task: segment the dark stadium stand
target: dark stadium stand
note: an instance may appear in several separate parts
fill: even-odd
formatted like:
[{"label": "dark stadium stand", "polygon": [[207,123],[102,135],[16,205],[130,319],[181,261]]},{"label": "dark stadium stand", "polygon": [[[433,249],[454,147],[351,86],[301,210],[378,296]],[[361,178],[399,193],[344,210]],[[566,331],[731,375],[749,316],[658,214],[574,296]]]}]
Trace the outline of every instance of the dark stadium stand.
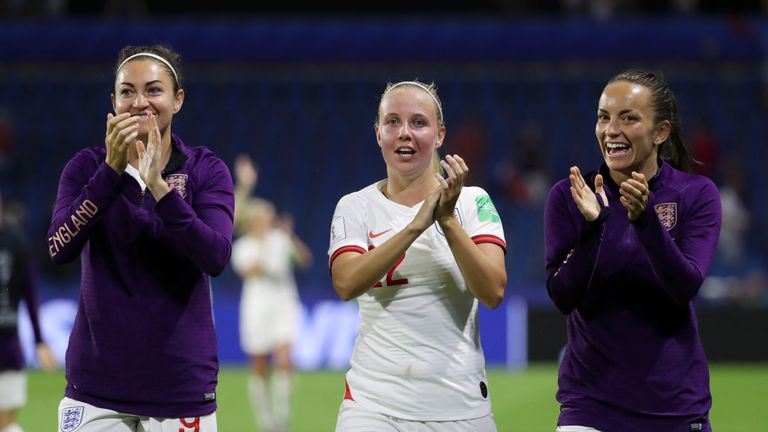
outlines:
[{"label": "dark stadium stand", "polygon": [[[599,163],[593,129],[596,99],[607,78],[629,66],[657,67],[665,72],[678,96],[684,123],[690,128],[698,118],[708,123],[721,152],[741,156],[748,183],[757,190],[765,191],[766,134],[763,66],[768,27],[763,20],[691,19],[595,23],[586,21],[474,19],[296,19],[273,22],[266,20],[197,20],[138,21],[128,27],[102,20],[3,22],[0,26],[0,108],[9,114],[14,133],[13,164],[0,170],[3,192],[27,206],[26,228],[36,243],[42,246],[62,165],[80,148],[102,145],[104,116],[110,109],[111,76],[106,73],[120,45],[165,41],[184,54],[187,98],[173,128],[191,145],[208,145],[231,164],[238,152],[249,152],[261,169],[257,193],[295,216],[298,233],[309,244],[318,260],[310,272],[298,275],[305,295],[311,298],[333,297],[324,260],[333,207],[340,196],[384,177],[372,128],[378,97],[387,81],[414,78],[437,82],[448,122],[447,150],[453,151],[457,130],[477,133],[477,164],[471,167],[477,183],[490,191],[501,213],[510,247],[508,256],[509,290],[536,303],[549,304],[543,286],[542,203],[513,194],[501,166],[535,170],[550,184],[563,177],[572,163],[589,169]],[[528,126],[539,128],[543,165],[526,168],[529,155],[520,148],[520,131]],[[765,262],[768,255],[768,225],[756,223],[748,238],[749,253]],[[768,201],[755,191],[745,198],[755,221],[768,221]],[[41,246],[42,279],[63,274],[49,267]],[[221,278],[236,293],[240,284],[230,271]],[[78,277],[76,268],[64,276]]]}]

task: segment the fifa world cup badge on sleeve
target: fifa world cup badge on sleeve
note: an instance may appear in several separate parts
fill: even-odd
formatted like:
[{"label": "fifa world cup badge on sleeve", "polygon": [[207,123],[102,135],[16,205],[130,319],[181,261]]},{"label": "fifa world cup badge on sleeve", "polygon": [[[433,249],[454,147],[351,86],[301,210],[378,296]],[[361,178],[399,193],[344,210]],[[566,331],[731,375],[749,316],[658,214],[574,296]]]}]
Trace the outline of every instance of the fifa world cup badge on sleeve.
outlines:
[{"label": "fifa world cup badge on sleeve", "polygon": [[73,406],[64,408],[61,417],[60,432],[69,432],[73,431],[81,425],[83,414],[84,406]]},{"label": "fifa world cup badge on sleeve", "polygon": [[496,209],[494,205],[489,196],[483,195],[475,198],[476,206],[477,204],[478,217],[481,222],[492,222],[496,223],[500,222],[500,218]]},{"label": "fifa world cup badge on sleeve", "polygon": [[344,217],[340,216],[333,220],[331,230],[331,241],[336,242],[342,240],[346,238],[346,233],[345,222]]}]

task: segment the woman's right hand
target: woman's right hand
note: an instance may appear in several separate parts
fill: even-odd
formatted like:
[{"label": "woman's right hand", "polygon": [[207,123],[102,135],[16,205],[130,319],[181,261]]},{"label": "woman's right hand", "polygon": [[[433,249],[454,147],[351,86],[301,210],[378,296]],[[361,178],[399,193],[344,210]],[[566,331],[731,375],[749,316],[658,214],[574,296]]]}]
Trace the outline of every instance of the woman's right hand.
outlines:
[{"label": "woman's right hand", "polygon": [[[603,188],[604,181],[601,174],[597,174],[595,178],[595,188],[594,192],[590,188],[582,176],[578,167],[574,166],[570,168],[569,178],[571,185],[570,190],[575,203],[580,211],[587,221],[591,222],[597,219],[600,214],[602,206],[607,204],[608,200],[605,192]],[[598,194],[602,201],[602,205],[598,199]]]},{"label": "woman's right hand", "polygon": [[128,152],[129,146],[136,140],[138,133],[138,124],[140,117],[136,116],[132,117],[129,113],[123,113],[116,115],[109,113],[107,117],[107,129],[105,139],[105,145],[107,150],[106,163],[119,174],[123,173],[128,163]]},{"label": "woman's right hand", "polygon": [[435,211],[439,202],[444,187],[443,185],[439,185],[430,192],[412,221],[409,225],[415,231],[419,233],[423,232],[433,224],[435,220]]}]

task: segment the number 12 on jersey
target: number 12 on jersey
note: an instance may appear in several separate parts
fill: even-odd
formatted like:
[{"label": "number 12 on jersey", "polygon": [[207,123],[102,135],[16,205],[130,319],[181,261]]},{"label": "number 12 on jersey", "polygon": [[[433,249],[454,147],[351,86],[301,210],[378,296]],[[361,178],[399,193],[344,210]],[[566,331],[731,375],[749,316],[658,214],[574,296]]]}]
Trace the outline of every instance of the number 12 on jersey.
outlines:
[{"label": "number 12 on jersey", "polygon": [[[387,272],[385,280],[385,286],[381,282],[377,282],[374,287],[392,286],[399,285],[404,285],[408,283],[408,278],[394,279],[393,275],[396,269],[403,261],[405,257],[405,252],[395,262],[389,271]],[[368,248],[369,251],[373,250],[376,247],[370,244]]]}]

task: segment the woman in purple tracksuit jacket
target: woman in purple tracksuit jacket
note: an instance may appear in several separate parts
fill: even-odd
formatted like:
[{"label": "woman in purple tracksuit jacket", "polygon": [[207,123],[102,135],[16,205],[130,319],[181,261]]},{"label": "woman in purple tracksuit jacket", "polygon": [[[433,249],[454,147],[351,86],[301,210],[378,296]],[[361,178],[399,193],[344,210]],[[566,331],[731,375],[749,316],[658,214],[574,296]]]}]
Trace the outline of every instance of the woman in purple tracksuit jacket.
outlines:
[{"label": "woman in purple tracksuit jacket", "polygon": [[158,45],[145,47],[127,47],[122,50],[115,71],[115,86],[112,100],[115,114],[107,114],[105,145],[80,151],[64,166],[48,235],[48,252],[54,263],[66,263],[80,256],[83,269],[79,305],[66,356],[66,392],[59,408],[59,431],[188,431],[205,432],[216,431],[217,346],[211,307],[210,276],[219,275],[230,259],[234,201],[232,180],[226,165],[206,147],[189,147],[171,131],[172,116],[181,109],[185,96],[180,81],[179,56],[165,46]]},{"label": "woman in purple tracksuit jacket", "polygon": [[596,133],[604,164],[598,169],[583,176],[578,167],[571,167],[569,178],[559,181],[549,193],[545,209],[546,287],[557,308],[567,315],[568,343],[560,366],[557,399],[561,405],[557,431],[643,432],[648,431],[680,432],[711,431],[708,418],[711,402],[707,361],[700,341],[693,301],[714,257],[721,221],[719,194],[711,180],[688,172],[693,161],[681,137],[680,120],[674,96],[660,73],[629,69],[609,81],[600,98],[597,113]]}]

